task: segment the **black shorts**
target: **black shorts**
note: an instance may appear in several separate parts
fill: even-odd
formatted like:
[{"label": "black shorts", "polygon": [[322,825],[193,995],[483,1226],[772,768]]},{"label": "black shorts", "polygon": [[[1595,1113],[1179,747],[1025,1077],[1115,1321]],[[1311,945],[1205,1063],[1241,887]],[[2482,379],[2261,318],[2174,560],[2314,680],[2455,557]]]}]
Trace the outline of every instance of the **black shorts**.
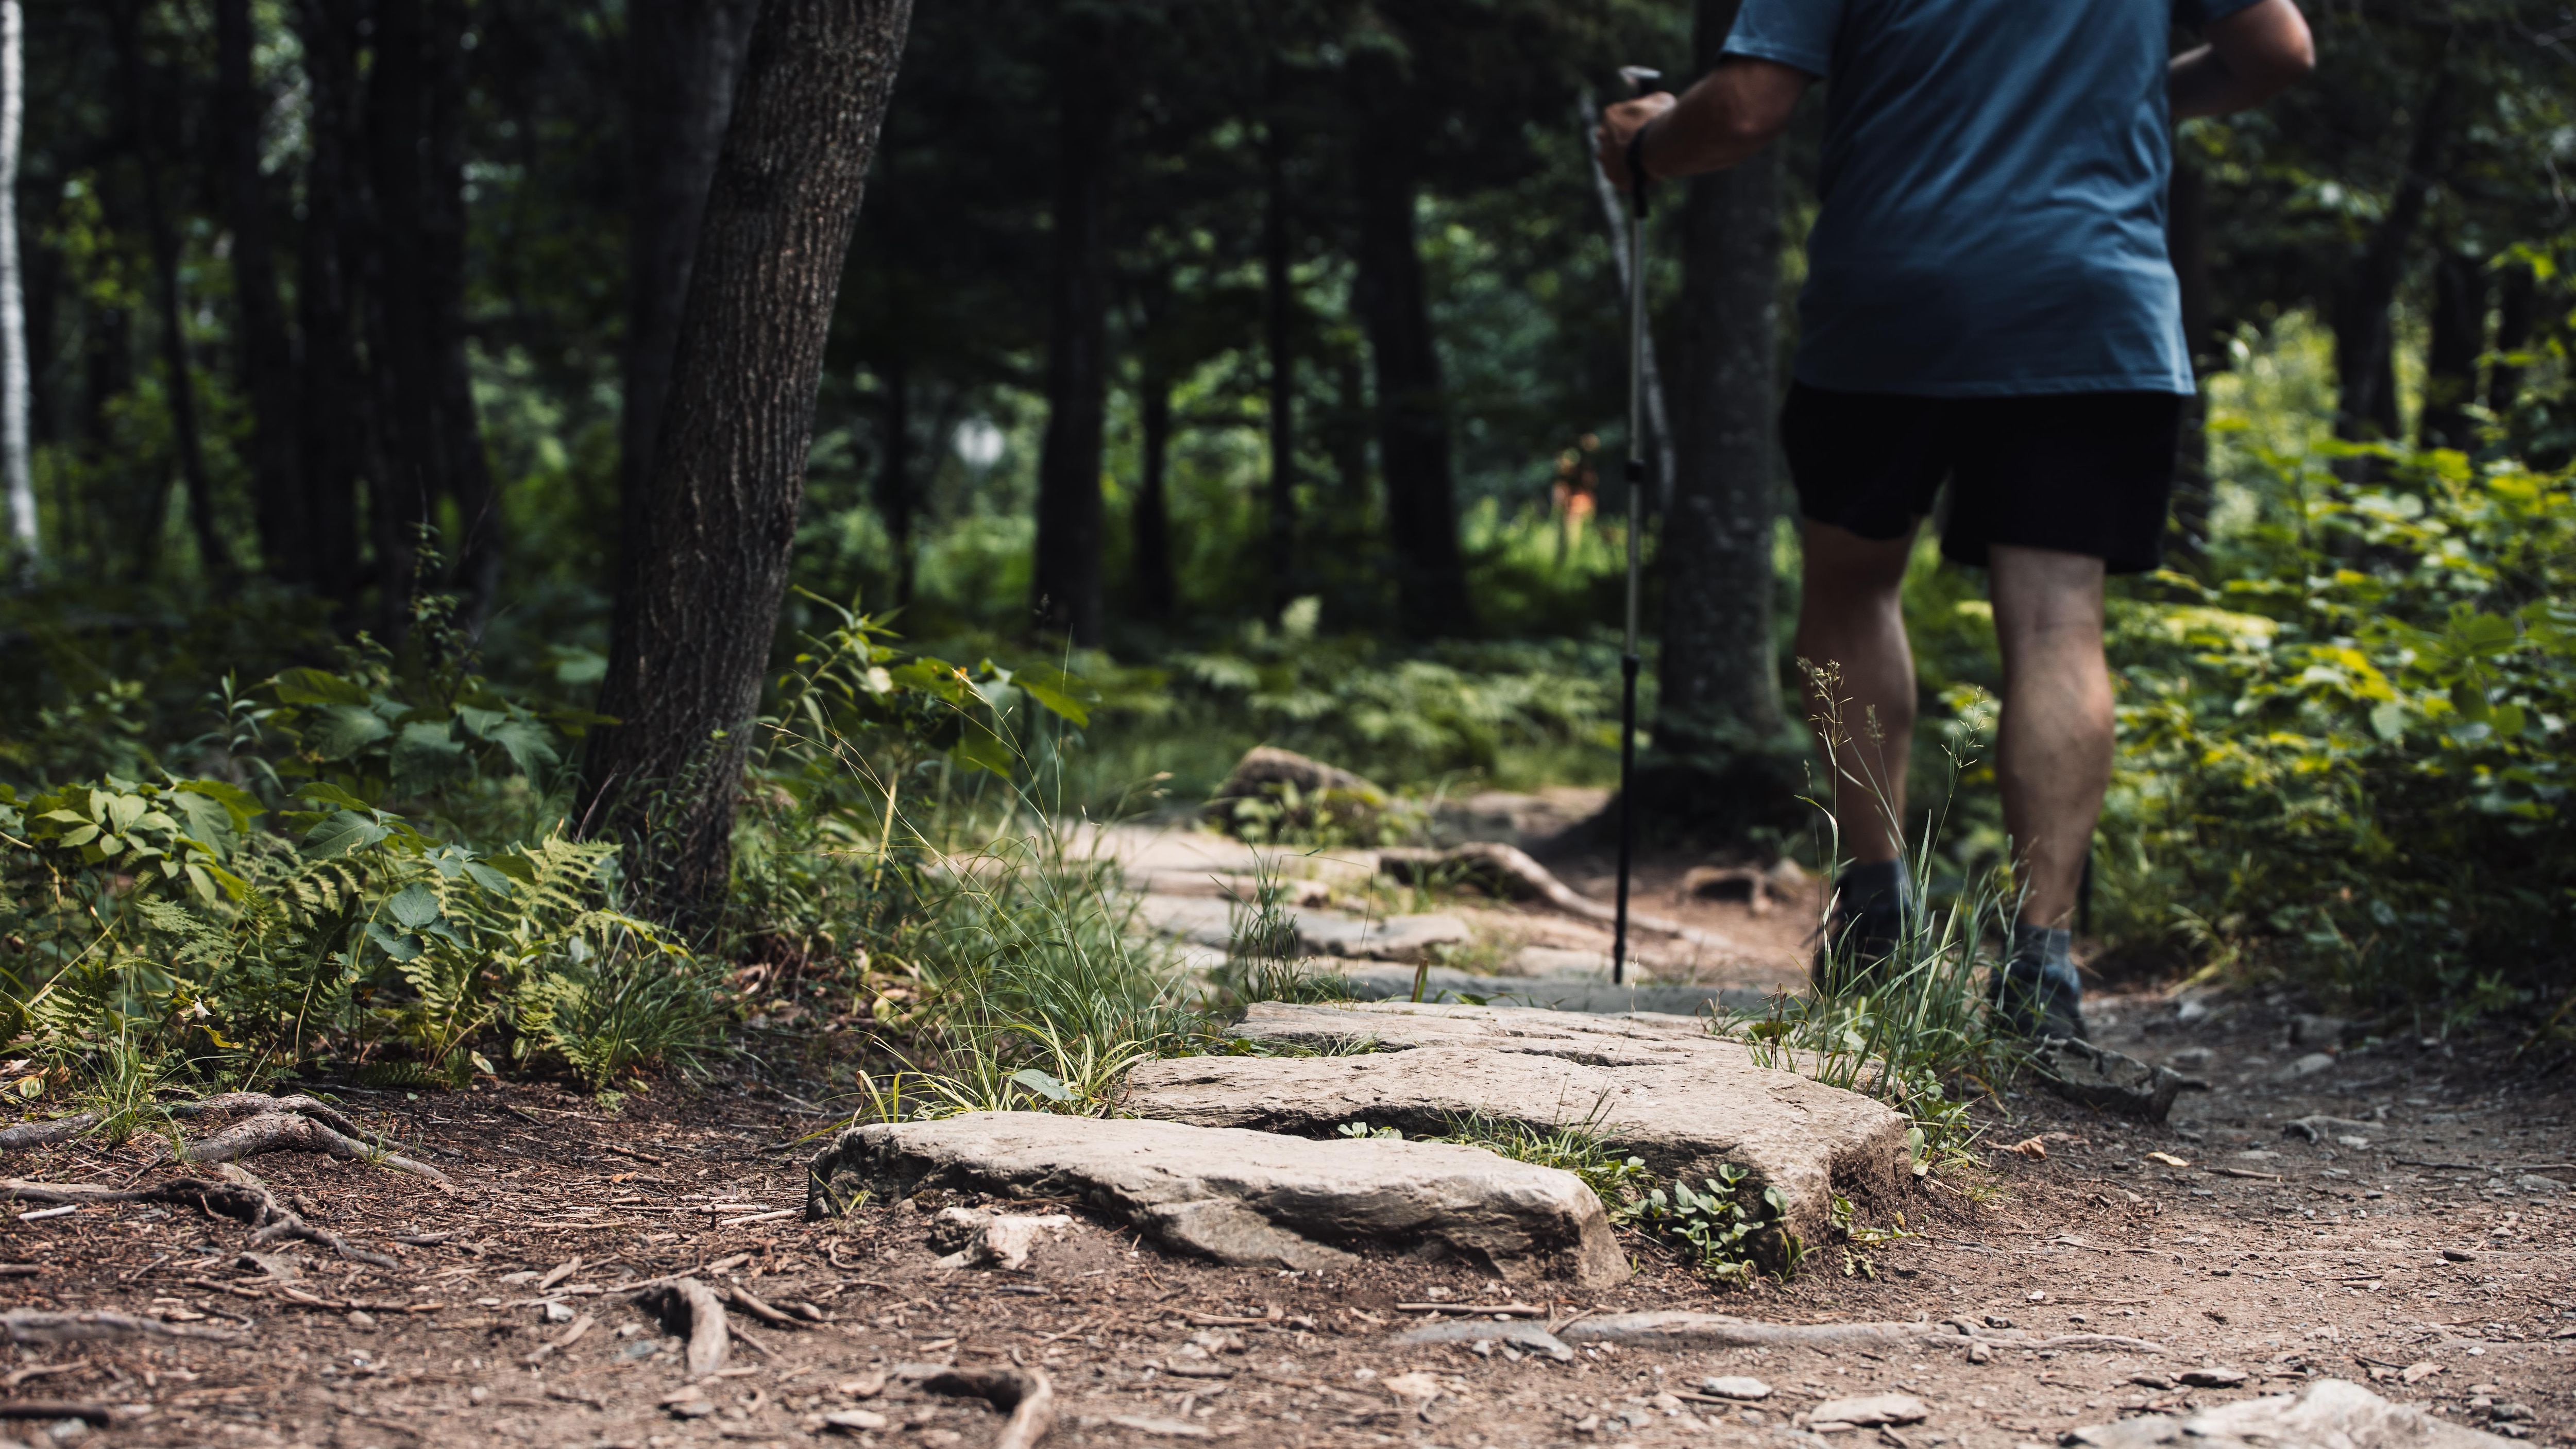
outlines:
[{"label": "black shorts", "polygon": [[2159,567],[2183,397],[2158,392],[2109,392],[1958,398],[1832,391],[1793,383],[1781,422],[1783,439],[1803,515],[1873,540],[1903,538],[1930,512],[1943,481],[1951,483],[1940,534],[1946,558],[1983,567],[1993,543],[2101,557],[2111,573],[2145,572]]}]

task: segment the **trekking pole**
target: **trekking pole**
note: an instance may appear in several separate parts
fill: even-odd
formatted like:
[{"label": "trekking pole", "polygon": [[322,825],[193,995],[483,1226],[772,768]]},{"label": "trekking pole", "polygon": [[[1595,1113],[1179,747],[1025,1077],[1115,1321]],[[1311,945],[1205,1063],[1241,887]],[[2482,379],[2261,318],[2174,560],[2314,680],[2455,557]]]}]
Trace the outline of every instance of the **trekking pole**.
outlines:
[{"label": "trekking pole", "polygon": [[[1627,492],[1626,578],[1622,688],[1618,824],[1619,833],[1614,922],[1613,985],[1624,984],[1635,829],[1632,783],[1635,749],[1642,532],[1644,524],[1645,468],[1643,453],[1643,352],[1646,333],[1646,276],[1644,264],[1644,235],[1647,216],[1647,180],[1638,164],[1640,148],[1632,141],[1629,156],[1631,212],[1628,234],[1630,299],[1628,366],[1629,389],[1625,473]],[[1629,65],[1618,72],[1636,96],[1649,94],[1661,75],[1655,70]]]}]

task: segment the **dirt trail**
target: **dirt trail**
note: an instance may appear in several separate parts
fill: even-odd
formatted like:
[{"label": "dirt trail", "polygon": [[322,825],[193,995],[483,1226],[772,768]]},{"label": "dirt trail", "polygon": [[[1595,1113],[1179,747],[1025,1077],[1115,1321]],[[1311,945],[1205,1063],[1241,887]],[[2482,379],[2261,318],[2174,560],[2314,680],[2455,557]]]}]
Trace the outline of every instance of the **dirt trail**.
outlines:
[{"label": "dirt trail", "polygon": [[[31,1444],[410,1446],[489,1442],[571,1446],[852,1442],[892,1446],[989,1445],[1004,1419],[981,1401],[941,1398],[880,1374],[912,1362],[1042,1366],[1060,1397],[1052,1445],[1147,1445],[1219,1436],[1242,1444],[1877,1443],[2007,1449],[2142,1408],[2208,1404],[2334,1375],[2504,1433],[2576,1443],[2576,1144],[2567,1079],[2519,1076],[2500,1045],[2391,1043],[2329,1055],[2282,1010],[2244,1001],[2206,1011],[2144,997],[2098,1001],[2100,1036],[2142,1056],[2196,1063],[2218,1090],[2184,1098],[2170,1127],[2142,1127],[2023,1096],[1987,1135],[1986,1173],[1921,1190],[1905,1211],[1912,1238],[1870,1249],[1867,1268],[1823,1246],[1793,1284],[1713,1292],[1630,1239],[1644,1271],[1626,1288],[1547,1311],[1695,1308],[1788,1322],[1967,1318],[2045,1334],[2096,1331],[2152,1341],[2166,1350],[1964,1350],[1582,1348],[1572,1362],[1387,1343],[1414,1304],[1523,1295],[1462,1265],[1393,1258],[1347,1274],[1300,1277],[1173,1260],[1080,1213],[1020,1270],[936,1268],[922,1204],[869,1205],[844,1222],[807,1226],[794,1214],[820,1116],[745,1083],[634,1099],[621,1117],[544,1088],[413,1096],[339,1089],[344,1101],[456,1178],[459,1191],[359,1163],[272,1154],[250,1164],[292,1208],[402,1265],[387,1271],[291,1244],[249,1261],[239,1223],[134,1203],[1,1224],[0,1291],[10,1309],[115,1310],[247,1332],[236,1346],[104,1342],[14,1349],[0,1408],[21,1416],[42,1399],[103,1409],[107,1427],[82,1431],[41,1419],[0,1426]],[[679,1272],[823,1311],[830,1322],[794,1330],[748,1320],[702,1418],[676,1418],[661,1402],[683,1389],[681,1344],[616,1287]],[[143,1141],[113,1152],[79,1144],[9,1154],[9,1176],[116,1186],[146,1174]],[[1888,1391],[1920,1396],[1930,1417],[1904,1429],[1808,1436],[1796,1422],[1817,1400]],[[1679,1398],[1716,1374],[1760,1377],[1774,1396],[1741,1409]],[[535,1279],[580,1260],[553,1285],[593,1327],[543,1321]],[[2243,1373],[2240,1386],[2193,1388],[2181,1375],[2209,1367]],[[821,1414],[877,1415],[882,1428],[825,1429]],[[2285,1123],[2322,1115],[2319,1143],[2285,1134]],[[2045,1159],[2006,1149],[2036,1137]]]}]

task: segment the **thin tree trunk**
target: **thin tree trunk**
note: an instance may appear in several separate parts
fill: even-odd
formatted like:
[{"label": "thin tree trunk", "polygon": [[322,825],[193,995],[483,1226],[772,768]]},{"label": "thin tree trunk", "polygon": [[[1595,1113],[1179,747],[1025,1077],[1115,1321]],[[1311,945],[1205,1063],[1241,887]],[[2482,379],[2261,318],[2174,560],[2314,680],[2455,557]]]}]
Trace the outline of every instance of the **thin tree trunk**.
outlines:
[{"label": "thin tree trunk", "polygon": [[376,566],[378,626],[381,637],[397,643],[406,635],[418,564],[419,538],[440,488],[439,370],[435,363],[424,152],[430,121],[426,0],[376,0],[366,92],[368,195],[373,207],[365,251],[372,265],[362,288],[374,394],[369,469],[373,486],[370,511]]},{"label": "thin tree trunk", "polygon": [[1282,141],[1277,123],[1279,64],[1271,62],[1271,120],[1265,127],[1262,149],[1265,189],[1263,260],[1266,332],[1269,467],[1267,560],[1273,612],[1284,607],[1296,593],[1295,364],[1292,333],[1296,301],[1292,289],[1287,187]]},{"label": "thin tree trunk", "polygon": [[908,606],[912,599],[915,582],[913,528],[916,509],[912,474],[911,380],[908,357],[899,347],[886,364],[884,435],[876,484],[876,500],[895,558],[897,607]]},{"label": "thin tree trunk", "polygon": [[785,586],[831,315],[863,188],[909,21],[909,0],[767,0],[751,39],[734,111],[710,185],[648,490],[643,547],[628,585],[636,591],[613,643],[599,708],[621,722],[594,731],[586,758],[585,829],[624,841],[626,875],[648,908],[693,930],[712,926],[728,882],[735,806]]},{"label": "thin tree trunk", "polygon": [[710,179],[717,163],[759,0],[628,0],[628,121],[630,181],[628,326],[620,436],[619,608],[635,596],[627,578],[640,555],[654,445],[660,427]]},{"label": "thin tree trunk", "polygon": [[[192,370],[188,361],[181,290],[179,239],[165,200],[156,148],[155,117],[147,107],[149,97],[160,94],[151,84],[142,55],[141,10],[135,0],[120,0],[111,12],[127,94],[145,226],[154,261],[154,296],[175,449],[185,492],[190,525],[207,578],[218,586],[231,580],[235,568],[220,536],[196,408]],[[148,579],[158,572],[160,537],[166,498],[166,481],[154,490],[153,503],[141,518],[136,558],[137,576]]]},{"label": "thin tree trunk", "polygon": [[1415,229],[1415,158],[1408,149],[1410,118],[1396,113],[1402,84],[1382,66],[1369,66],[1361,80],[1371,119],[1355,149],[1358,213],[1355,293],[1375,365],[1380,456],[1397,577],[1399,626],[1416,637],[1452,636],[1470,632],[1474,624],[1459,541],[1442,372],[1430,323],[1427,290]]},{"label": "thin tree trunk", "polygon": [[1060,42],[1058,189],[1054,205],[1054,264],[1047,375],[1049,415],[1039,468],[1033,600],[1040,629],[1066,635],[1076,648],[1098,647],[1102,628],[1102,501],[1100,479],[1106,400],[1106,298],[1104,213],[1109,140],[1115,119],[1104,44],[1089,16],[1067,22],[1076,35]]},{"label": "thin tree trunk", "polygon": [[1140,380],[1140,479],[1130,518],[1138,614],[1155,624],[1168,623],[1176,611],[1176,588],[1170,540],[1167,488],[1167,467],[1172,429],[1171,382],[1160,370],[1148,366]]},{"label": "thin tree trunk", "polygon": [[2188,156],[2175,155],[2169,189],[2167,227],[2169,257],[2177,277],[2186,350],[2195,378],[2195,393],[2185,399],[2177,439],[2169,541],[2180,562],[2201,559],[2207,545],[2212,496],[2206,423],[2206,394],[2199,384],[2214,351],[2212,285],[2208,256],[2208,225],[2205,175]]},{"label": "thin tree trunk", "polygon": [[2458,86],[2447,64],[2447,42],[2435,58],[2436,74],[2420,110],[2403,171],[2389,206],[2348,275],[2335,292],[2331,312],[2338,379],[2337,436],[2350,440],[2395,439],[2400,431],[2391,340],[2390,307],[2403,276],[2406,259],[2435,188],[2448,143]]},{"label": "thin tree trunk", "polygon": [[[1658,554],[1663,567],[1664,615],[1654,735],[1657,753],[1675,763],[1723,774],[1743,758],[1774,755],[1787,732],[1773,627],[1775,585],[1771,551],[1778,499],[1774,470],[1779,321],[1781,163],[1776,147],[1733,169],[1691,181],[1685,201],[1680,459]],[[1701,0],[1695,15],[1695,48],[1703,70],[1713,66],[1737,7],[1736,0]]]},{"label": "thin tree trunk", "polygon": [[303,0],[295,15],[309,91],[305,214],[296,290],[303,351],[297,435],[303,519],[300,555],[289,570],[320,596],[338,602],[346,623],[358,588],[359,554],[356,502],[363,470],[358,428],[363,406],[352,318],[348,259],[353,248],[349,210],[352,139],[357,133],[355,15],[341,0]]},{"label": "thin tree trunk", "polygon": [[2501,357],[2489,369],[2486,396],[2487,409],[2500,421],[2509,425],[2520,396],[2523,368],[2501,359],[2523,351],[2529,345],[2537,317],[2536,274],[2528,264],[2516,264],[2505,269],[2500,279],[2495,350]]},{"label": "thin tree trunk", "polygon": [[24,276],[21,262],[17,207],[17,187],[24,118],[23,13],[19,0],[0,0],[0,478],[5,480],[11,544],[18,570],[31,569],[42,558],[29,443],[31,400]]},{"label": "thin tree trunk", "polygon": [[430,0],[425,60],[429,74],[426,164],[422,210],[424,282],[430,361],[436,377],[434,434],[439,486],[455,503],[460,526],[454,578],[462,593],[461,622],[469,634],[479,638],[498,591],[503,552],[499,499],[481,437],[468,357],[465,312],[467,222],[464,203],[464,142],[466,98],[465,0]]},{"label": "thin tree trunk", "polygon": [[2485,320],[2489,291],[2487,267],[2477,258],[2447,253],[2437,262],[2424,402],[2418,437],[2421,447],[2469,451],[2476,445],[2476,433],[2464,409],[2478,398],[2478,365],[2484,350]]},{"label": "thin tree trunk", "polygon": [[307,584],[303,571],[309,560],[308,520],[295,433],[297,405],[293,354],[277,279],[270,230],[270,201],[261,165],[262,108],[253,73],[254,34],[250,0],[217,0],[215,11],[217,50],[216,124],[226,170],[226,217],[231,233],[231,257],[239,330],[236,352],[252,417],[251,469],[262,566],[273,578]]}]

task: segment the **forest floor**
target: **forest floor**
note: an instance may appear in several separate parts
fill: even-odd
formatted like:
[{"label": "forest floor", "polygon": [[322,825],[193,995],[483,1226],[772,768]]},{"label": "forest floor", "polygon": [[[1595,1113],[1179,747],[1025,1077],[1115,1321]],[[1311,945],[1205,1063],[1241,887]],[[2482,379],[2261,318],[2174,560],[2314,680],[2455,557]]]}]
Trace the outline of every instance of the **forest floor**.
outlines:
[{"label": "forest floor", "polygon": [[[0,1381],[0,1415],[26,1421],[46,1402],[91,1406],[106,1426],[43,1418],[0,1426],[28,1442],[394,1449],[485,1441],[579,1448],[818,1442],[982,1448],[1003,1422],[980,1401],[931,1397],[888,1370],[918,1362],[1043,1367],[1060,1395],[1053,1445],[1159,1445],[1213,1437],[1247,1445],[1856,1444],[2011,1449],[2130,1413],[2217,1403],[2328,1376],[2533,1441],[2576,1443],[2576,1085],[2517,1067],[2507,1038],[2409,1039],[2326,1052],[2283,1001],[2138,992],[2091,1002],[2097,1038],[2140,1057],[2191,1064],[2215,1089],[2183,1098],[2166,1126],[2107,1119],[2035,1093],[1986,1104],[1979,1162],[1939,1174],[1904,1205],[1906,1237],[1850,1261],[1828,1244],[1792,1282],[1715,1290],[1633,1236],[1634,1279],[1602,1294],[1537,1294],[1458,1263],[1392,1257],[1322,1276],[1248,1270],[1165,1256],[1120,1224],[1081,1217],[1017,1271],[936,1267],[923,1203],[873,1203],[838,1221],[803,1223],[804,1166],[838,1121],[744,1071],[628,1097],[618,1111],[544,1084],[408,1094],[310,1083],[447,1170],[457,1190],[370,1166],[284,1152],[255,1158],[254,1171],[319,1225],[400,1258],[390,1272],[293,1244],[257,1264],[236,1222],[134,1203],[0,1225],[0,1302],[13,1309],[121,1311],[242,1333],[234,1344],[124,1340],[16,1350]],[[1570,1361],[1391,1343],[1413,1304],[1539,1298],[1553,1316],[1683,1307],[1793,1323],[1954,1318],[2048,1333],[2101,1332],[2150,1341],[2156,1349],[2004,1349],[1975,1364],[1961,1347],[1696,1350],[1588,1346]],[[678,1273],[821,1309],[830,1321],[794,1331],[748,1322],[708,1414],[683,1419],[664,1404],[684,1387],[678,1346],[620,1285]],[[11,1154],[11,1177],[118,1185],[159,1175],[142,1137],[114,1151],[83,1143]],[[1800,1416],[1817,1401],[1892,1390],[1922,1398],[1930,1417],[1903,1430],[1809,1434]],[[1742,1408],[1680,1398],[1716,1374],[1760,1377],[1773,1396]],[[557,1273],[549,1295],[596,1325],[549,1325],[534,1280]],[[2181,1387],[2179,1374],[2211,1365],[2243,1373],[2234,1388]],[[875,1432],[826,1428],[822,1414],[852,1409],[882,1416]],[[2316,1144],[2284,1131],[2314,1113],[2346,1120]]]}]

